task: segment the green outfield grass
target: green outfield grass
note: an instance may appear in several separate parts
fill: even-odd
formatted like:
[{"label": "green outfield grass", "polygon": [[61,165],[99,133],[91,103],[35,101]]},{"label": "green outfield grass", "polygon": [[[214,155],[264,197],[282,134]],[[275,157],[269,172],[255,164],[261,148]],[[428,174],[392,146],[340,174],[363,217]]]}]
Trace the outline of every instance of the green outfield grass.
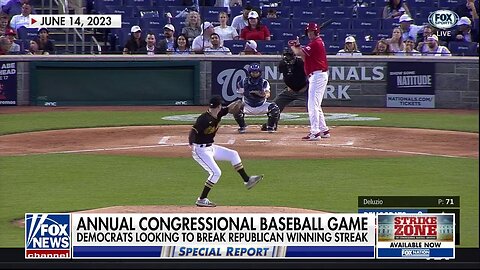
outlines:
[{"label": "green outfield grass", "polygon": [[[295,207],[348,213],[357,211],[357,196],[402,195],[419,196],[424,195],[461,196],[461,247],[478,247],[479,207],[479,161],[474,158],[415,157],[369,158],[289,160],[265,160],[243,159],[249,174],[263,173],[267,178],[252,190],[246,191],[240,178],[228,163],[221,163],[222,177],[209,196],[213,201],[221,205],[255,205]],[[192,158],[162,158],[81,154],[51,154],[23,156],[0,157],[0,247],[23,247],[24,230],[11,224],[12,220],[23,218],[24,212],[66,212],[118,205],[193,205],[204,184],[206,173]],[[164,125],[177,124],[189,125],[193,123],[162,120],[164,116],[175,114],[200,114],[195,112],[114,111],[57,111],[53,112],[6,114],[0,114],[0,135],[33,131],[75,128],[144,125]],[[444,112],[374,112],[358,113],[359,116],[380,117],[379,121],[358,122],[328,121],[329,126],[354,125],[423,128],[472,132],[478,133],[479,127],[478,111],[462,114]],[[309,124],[305,121],[282,121],[281,124]],[[248,118],[249,124],[261,124],[262,120]],[[233,120],[224,120],[221,124],[234,124]]]},{"label": "green outfield grass", "polygon": [[[221,180],[211,192],[210,199],[221,205],[247,205],[284,206],[340,212],[357,212],[357,196],[370,195],[457,195],[461,197],[461,247],[478,247],[479,206],[478,159],[430,157],[402,157],[398,158],[311,160],[243,160],[249,174],[264,173],[267,177],[251,191],[246,191],[241,179],[227,162],[220,163],[223,173]],[[12,220],[22,218],[25,212],[63,212],[119,205],[193,205],[203,186],[207,175],[198,164],[189,158],[164,158],[71,154],[0,157],[1,169],[0,173],[1,185],[0,247],[23,247],[24,230],[11,224]]]},{"label": "green outfield grass", "polygon": [[[72,128],[95,127],[121,126],[136,125],[151,125],[194,124],[185,122],[163,120],[162,117],[174,114],[189,114],[193,113],[200,114],[197,112],[173,112],[131,111],[130,112],[120,111],[67,111],[63,112],[53,112],[8,114],[0,115],[0,135],[23,132]],[[394,112],[370,113],[359,113],[359,116],[377,117],[382,119],[377,121],[328,121],[328,125],[351,125],[374,126],[405,127],[450,130],[473,132],[478,132],[479,128],[479,118],[478,111],[472,111],[472,114],[454,114],[443,112],[432,113]],[[302,121],[283,121],[282,119],[281,124],[308,124],[308,120]],[[249,120],[249,124],[260,124],[264,121],[258,120]],[[224,120],[221,124],[234,124],[234,120]]]}]

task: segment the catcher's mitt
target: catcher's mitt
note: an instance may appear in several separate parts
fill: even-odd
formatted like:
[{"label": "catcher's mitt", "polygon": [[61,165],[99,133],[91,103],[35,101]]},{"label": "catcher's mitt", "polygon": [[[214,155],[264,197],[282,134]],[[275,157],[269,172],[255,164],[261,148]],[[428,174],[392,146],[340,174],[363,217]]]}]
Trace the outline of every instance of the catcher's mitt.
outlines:
[{"label": "catcher's mitt", "polygon": [[267,94],[263,91],[255,90],[257,91],[251,91],[249,92],[251,95],[261,97],[265,97],[266,95]]},{"label": "catcher's mitt", "polygon": [[232,114],[233,115],[237,115],[241,113],[243,109],[244,105],[242,100],[240,99],[237,100],[231,103],[227,106],[228,110],[228,112]]}]

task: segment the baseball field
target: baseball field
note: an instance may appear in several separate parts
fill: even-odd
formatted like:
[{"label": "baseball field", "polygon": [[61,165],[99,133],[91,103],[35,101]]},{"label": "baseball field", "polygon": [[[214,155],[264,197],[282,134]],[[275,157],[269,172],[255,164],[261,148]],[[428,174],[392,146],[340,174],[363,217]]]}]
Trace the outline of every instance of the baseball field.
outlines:
[{"label": "baseball field", "polygon": [[[460,196],[460,247],[479,247],[479,111],[475,110],[331,108],[325,110],[332,137],[316,142],[303,142],[300,138],[308,133],[308,121],[304,108],[286,108],[277,133],[262,133],[259,128],[266,118],[245,118],[249,126],[246,134],[238,134],[232,118],[224,119],[216,137],[216,143],[238,151],[248,174],[264,174],[266,178],[251,190],[246,190],[241,179],[228,162],[219,162],[223,175],[208,197],[219,205],[235,209],[254,206],[273,207],[285,207],[343,213],[356,213],[358,196],[387,196],[391,195],[414,196],[434,195],[443,196]],[[192,158],[187,143],[189,130],[195,119],[206,108],[200,107],[11,107],[0,109],[0,247],[24,247],[24,230],[19,222],[27,212],[70,212],[110,207],[155,206],[161,211],[162,207],[188,207],[198,212],[214,212],[215,209],[195,208],[194,203],[203,187],[207,174]]]}]

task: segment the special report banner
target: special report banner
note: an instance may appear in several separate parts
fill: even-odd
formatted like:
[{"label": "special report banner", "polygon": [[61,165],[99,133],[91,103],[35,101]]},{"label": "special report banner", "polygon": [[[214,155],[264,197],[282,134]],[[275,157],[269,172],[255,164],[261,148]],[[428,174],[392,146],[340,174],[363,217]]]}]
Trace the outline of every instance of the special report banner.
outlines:
[{"label": "special report banner", "polygon": [[394,259],[404,258],[413,259],[455,259],[455,214],[377,214],[378,224],[378,232],[376,248],[377,248],[377,258]]},{"label": "special report banner", "polygon": [[[294,258],[375,258],[375,214],[196,214],[97,214],[74,213],[70,214],[26,214],[26,258],[52,258],[57,250],[62,250],[62,259],[68,254],[73,258],[197,258],[201,257],[216,258],[271,258],[275,257]],[[55,251],[48,256],[42,253],[45,249]],[[66,249],[72,250],[68,253]]]}]

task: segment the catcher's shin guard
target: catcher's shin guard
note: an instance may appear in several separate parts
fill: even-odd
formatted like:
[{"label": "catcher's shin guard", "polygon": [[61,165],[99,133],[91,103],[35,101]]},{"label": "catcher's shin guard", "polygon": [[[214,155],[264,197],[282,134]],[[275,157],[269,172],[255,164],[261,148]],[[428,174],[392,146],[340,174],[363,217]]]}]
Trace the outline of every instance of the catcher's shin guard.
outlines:
[{"label": "catcher's shin guard", "polygon": [[267,114],[268,118],[267,125],[269,127],[276,128],[279,120],[280,118],[280,110],[278,106],[274,103],[273,103],[269,105]]},{"label": "catcher's shin guard", "polygon": [[238,124],[240,128],[242,128],[246,127],[246,122],[245,124],[244,115],[246,115],[242,112],[239,113],[234,115],[234,118],[237,123]]}]

